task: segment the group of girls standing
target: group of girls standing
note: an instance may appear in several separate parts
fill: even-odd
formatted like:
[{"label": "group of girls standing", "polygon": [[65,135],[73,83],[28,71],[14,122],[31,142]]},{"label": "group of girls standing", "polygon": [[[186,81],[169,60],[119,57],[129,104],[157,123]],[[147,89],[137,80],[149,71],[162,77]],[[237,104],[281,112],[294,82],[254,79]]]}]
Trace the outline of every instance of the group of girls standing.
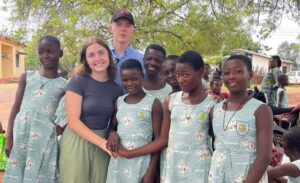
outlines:
[{"label": "group of girls standing", "polygon": [[[123,62],[120,71],[123,89],[128,93],[124,94],[122,88],[114,82],[115,70],[112,55],[107,44],[97,38],[90,38],[83,46],[80,56],[80,62],[76,69],[76,73],[67,84],[65,95],[65,108],[68,124],[62,136],[59,150],[56,135],[55,111],[64,91],[67,81],[57,75],[58,61],[62,55],[57,38],[48,35],[39,41],[38,52],[42,66],[40,70],[33,72],[29,71],[21,77],[16,99],[10,120],[10,137],[7,150],[11,149],[9,161],[3,182],[23,182],[100,183],[104,182],[111,183],[157,182],[168,183],[246,183],[267,182],[266,171],[271,158],[272,136],[272,113],[268,106],[248,96],[247,87],[252,75],[251,59],[241,55],[232,55],[223,65],[223,81],[231,96],[218,104],[209,96],[202,84],[204,62],[200,54],[195,51],[186,51],[178,58],[172,57],[166,62],[166,50],[159,45],[153,44],[147,47],[144,56],[145,74],[138,60],[130,59]],[[159,168],[160,178],[156,179]]]}]

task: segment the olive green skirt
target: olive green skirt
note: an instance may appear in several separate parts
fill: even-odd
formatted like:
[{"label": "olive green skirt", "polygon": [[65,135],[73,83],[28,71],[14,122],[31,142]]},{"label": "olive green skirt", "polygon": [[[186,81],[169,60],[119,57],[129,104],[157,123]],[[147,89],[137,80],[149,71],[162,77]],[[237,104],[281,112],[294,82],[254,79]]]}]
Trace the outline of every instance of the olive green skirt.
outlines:
[{"label": "olive green skirt", "polygon": [[[70,129],[67,127],[64,132],[61,138],[59,164],[60,183],[105,183],[106,181],[107,172],[109,160],[109,155],[105,152],[95,145],[85,140],[76,134]],[[98,136],[104,137],[106,133],[106,129],[102,130],[93,130]]]}]

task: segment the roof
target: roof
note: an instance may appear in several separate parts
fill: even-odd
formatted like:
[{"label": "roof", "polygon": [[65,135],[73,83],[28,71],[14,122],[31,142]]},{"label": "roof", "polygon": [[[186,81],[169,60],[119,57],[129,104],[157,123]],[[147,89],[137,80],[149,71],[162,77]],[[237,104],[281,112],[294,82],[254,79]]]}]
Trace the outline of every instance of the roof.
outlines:
[{"label": "roof", "polygon": [[[268,59],[272,57],[268,55],[265,55],[258,53],[243,49],[239,48],[237,49],[231,50],[234,52],[239,52],[248,53],[254,55],[260,56],[261,57],[268,58]],[[282,62],[292,64],[295,63],[289,60],[281,59]]]},{"label": "roof", "polygon": [[5,36],[0,35],[0,41],[1,41],[12,44],[18,46],[22,47],[26,47],[26,45],[19,42],[13,40]]}]

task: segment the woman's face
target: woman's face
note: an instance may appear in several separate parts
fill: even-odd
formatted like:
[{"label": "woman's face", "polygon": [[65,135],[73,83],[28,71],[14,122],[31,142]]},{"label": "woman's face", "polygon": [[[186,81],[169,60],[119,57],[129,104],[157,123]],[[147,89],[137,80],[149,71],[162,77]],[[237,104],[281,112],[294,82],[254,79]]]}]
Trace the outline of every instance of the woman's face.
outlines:
[{"label": "woman's face", "polygon": [[107,69],[109,65],[109,55],[106,48],[101,45],[97,43],[94,43],[87,47],[86,52],[86,59],[89,66],[93,73],[94,72],[100,72],[107,71]]}]

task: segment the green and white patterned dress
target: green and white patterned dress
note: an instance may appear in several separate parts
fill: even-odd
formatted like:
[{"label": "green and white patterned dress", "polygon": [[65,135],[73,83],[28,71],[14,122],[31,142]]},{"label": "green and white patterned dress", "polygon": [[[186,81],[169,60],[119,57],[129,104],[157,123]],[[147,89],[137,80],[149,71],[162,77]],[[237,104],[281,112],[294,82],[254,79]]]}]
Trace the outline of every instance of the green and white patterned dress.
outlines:
[{"label": "green and white patterned dress", "polygon": [[171,121],[169,135],[168,147],[165,153],[166,160],[164,166],[166,167],[161,167],[161,183],[208,183],[208,176],[211,158],[210,137],[208,133],[209,129],[209,123],[208,116],[210,108],[216,103],[208,95],[201,103],[193,105],[189,104],[184,104],[181,99],[182,95],[182,91],[170,95],[169,109],[171,113]]},{"label": "green and white patterned dress", "polygon": [[[116,116],[118,123],[118,133],[120,138],[120,142],[123,147],[130,150],[138,148],[143,146],[151,142],[153,134],[152,119],[152,107],[155,97],[146,94],[146,95],[139,103],[135,104],[127,104],[124,100],[127,95],[124,95],[118,98],[117,105],[117,112]],[[137,157],[131,159],[127,159],[119,157],[115,159],[111,157],[108,169],[107,179],[106,183],[139,183],[141,179],[148,169],[151,158],[151,154],[148,155]]]},{"label": "green and white patterned dress", "polygon": [[165,97],[169,95],[171,93],[172,89],[172,87],[168,84],[166,83],[164,87],[160,89],[156,90],[148,90],[144,88],[143,87],[144,92],[148,94],[158,98],[161,103],[162,104],[163,104]]},{"label": "green and white patterned dress", "polygon": [[[260,105],[262,105],[262,102],[252,98],[245,104],[243,108],[238,111],[234,114],[235,111],[226,111],[226,115],[224,120],[224,114],[225,110],[222,108],[224,101],[219,103],[215,105],[213,115],[213,130],[215,138],[215,150],[212,157],[211,166],[209,176],[209,183],[242,183],[248,174],[248,172],[252,165],[256,157],[256,131],[255,112]],[[267,178],[266,173],[260,181],[267,183]]]},{"label": "green and white patterned dress", "polygon": [[57,162],[58,154],[57,149],[58,147],[54,121],[56,116],[54,114],[64,91],[67,81],[61,77],[50,79],[41,76],[38,71],[27,71],[26,86],[20,110],[17,115],[14,122],[13,147],[4,177],[4,183],[57,183]]}]

